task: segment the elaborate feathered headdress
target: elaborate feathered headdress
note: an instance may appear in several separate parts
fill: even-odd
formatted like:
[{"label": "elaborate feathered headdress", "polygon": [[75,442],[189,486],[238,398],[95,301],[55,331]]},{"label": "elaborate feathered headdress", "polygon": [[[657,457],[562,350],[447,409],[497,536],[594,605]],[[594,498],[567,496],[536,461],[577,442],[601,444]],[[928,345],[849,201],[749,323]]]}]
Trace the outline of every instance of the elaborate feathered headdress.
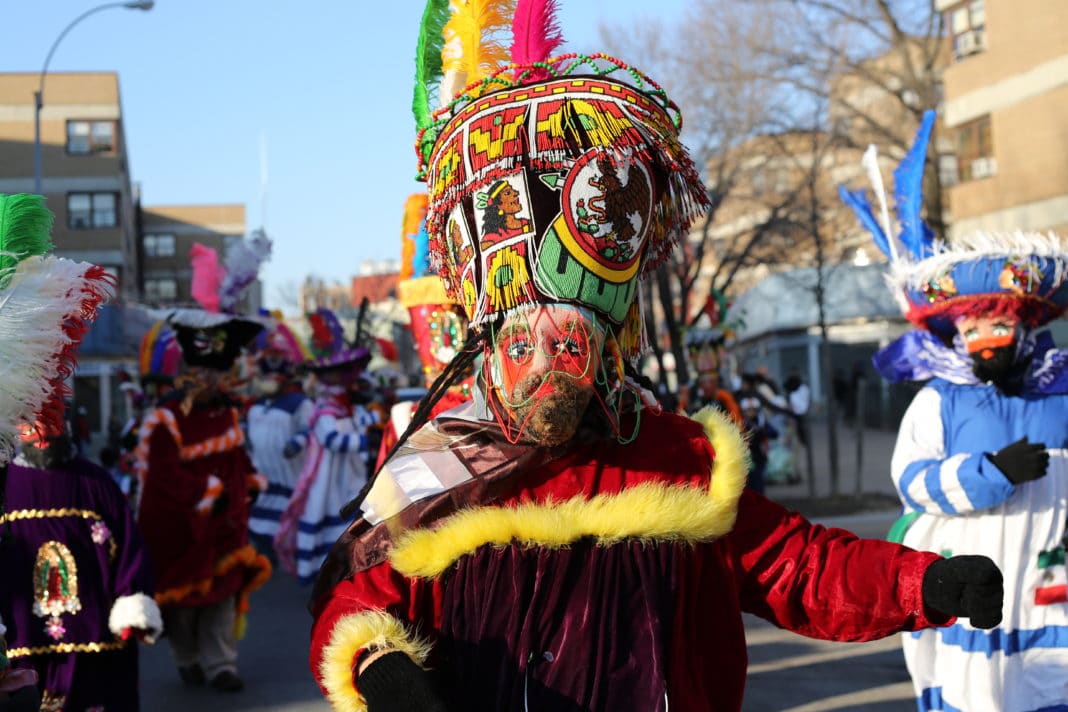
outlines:
[{"label": "elaborate feathered headdress", "polygon": [[397,299],[409,311],[411,331],[425,375],[431,376],[440,372],[455,356],[465,337],[466,319],[458,304],[447,294],[441,278],[433,272],[429,263],[429,237],[426,231],[425,219],[427,208],[426,194],[414,194],[406,200],[402,228],[402,260]]},{"label": "elaborate feathered headdress", "polygon": [[63,400],[70,395],[67,380],[74,372],[77,349],[95,318],[100,305],[115,292],[115,279],[98,266],[47,255],[52,246],[49,235],[54,218],[40,195],[0,195],[0,384],[0,462],[6,461],[18,437],[29,426],[35,427],[39,437],[61,433],[63,426]]},{"label": "elaborate feathered headdress", "polygon": [[[509,311],[542,303],[567,302],[592,309],[615,328],[623,355],[637,356],[644,333],[636,299],[638,278],[659,265],[707,204],[706,192],[691,160],[678,141],[682,115],[658,85],[635,69],[605,54],[551,56],[563,41],[555,19],[555,0],[469,0],[451,3],[429,0],[417,43],[414,104],[420,174],[428,183],[429,205],[426,219],[432,259],[453,298],[462,305],[476,330]],[[437,90],[440,109],[430,103]]]},{"label": "elaborate feathered headdress", "polygon": [[308,368],[314,371],[341,368],[363,369],[370,360],[371,354],[367,348],[348,342],[345,336],[343,327],[332,310],[321,308],[307,316],[311,332],[308,343],[313,358],[308,362]]},{"label": "elaborate feathered headdress", "polygon": [[142,381],[163,380],[172,378],[178,374],[181,361],[182,353],[177,341],[175,331],[169,326],[165,320],[160,319],[155,322],[142,338],[139,353],[139,370]]},{"label": "elaborate feathered headdress", "polygon": [[256,355],[257,365],[262,373],[294,373],[298,365],[313,357],[308,348],[287,325],[281,313],[261,310],[260,315],[268,321],[265,329],[258,335],[252,348]]},{"label": "elaborate feathered headdress", "polygon": [[1030,327],[1041,325],[1063,314],[1068,305],[1068,245],[1052,234],[1024,233],[972,233],[947,242],[936,237],[921,217],[923,175],[928,143],[935,123],[935,111],[925,112],[913,145],[894,172],[895,212],[899,228],[896,234],[891,224],[875,146],[869,147],[862,160],[880,206],[878,219],[863,189],[851,192],[840,185],[840,196],[855,212],[862,225],[872,233],[875,245],[890,259],[890,282],[906,317],[917,326],[942,335],[952,335],[956,318],[968,314],[1013,314]]},{"label": "elaborate feathered headdress", "polygon": [[190,253],[192,271],[191,288],[192,296],[203,309],[212,313],[221,311],[234,314],[238,302],[246,289],[256,280],[263,265],[271,257],[272,243],[263,230],[256,230],[248,238],[236,243],[228,249],[224,264],[220,263],[217,250],[198,243],[192,246]]}]

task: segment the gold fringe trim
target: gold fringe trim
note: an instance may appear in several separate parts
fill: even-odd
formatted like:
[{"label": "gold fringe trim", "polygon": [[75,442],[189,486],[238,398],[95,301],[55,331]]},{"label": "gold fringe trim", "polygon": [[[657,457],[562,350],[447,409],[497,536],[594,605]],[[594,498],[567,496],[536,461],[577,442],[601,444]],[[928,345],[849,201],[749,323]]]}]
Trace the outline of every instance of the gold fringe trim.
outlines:
[{"label": "gold fringe trim", "polygon": [[60,643],[46,646],[11,648],[6,651],[7,657],[12,658],[57,653],[92,653],[122,649],[127,645],[127,641],[118,640],[104,643]]},{"label": "gold fringe trim", "polygon": [[332,629],[329,643],[323,648],[323,656],[320,666],[320,677],[330,702],[336,712],[366,712],[367,708],[365,700],[356,688],[354,681],[354,668],[356,656],[361,650],[394,650],[406,653],[419,665],[423,665],[430,652],[430,643],[412,635],[401,621],[383,611],[369,610],[339,618]]},{"label": "gold fringe trim", "polygon": [[[53,508],[51,509],[27,509],[13,510],[0,515],[0,524],[13,521],[35,519],[69,517],[79,517],[84,519],[103,522],[103,518],[95,511],[70,508]],[[117,552],[117,544],[113,536],[109,534],[108,538],[109,550],[109,558],[114,560]]]},{"label": "gold fringe trim", "polygon": [[732,529],[736,518],[737,503],[746,481],[746,450],[740,433],[725,417],[713,410],[705,410],[695,417],[705,428],[716,452],[708,491],[690,486],[647,482],[614,494],[597,495],[588,499],[580,495],[567,500],[525,504],[509,507],[479,507],[458,512],[436,528],[409,531],[400,538],[390,554],[391,563],[397,571],[411,578],[435,578],[460,558],[487,544],[505,546],[512,542],[531,547],[562,548],[582,538],[592,537],[599,545],[606,546],[629,540],[648,542],[666,541],[703,542],[718,538]]},{"label": "gold fringe trim", "polygon": [[43,518],[77,516],[85,519],[102,520],[102,517],[95,511],[69,508],[56,508],[54,509],[24,509],[8,511],[0,516],[0,523],[17,520]]}]

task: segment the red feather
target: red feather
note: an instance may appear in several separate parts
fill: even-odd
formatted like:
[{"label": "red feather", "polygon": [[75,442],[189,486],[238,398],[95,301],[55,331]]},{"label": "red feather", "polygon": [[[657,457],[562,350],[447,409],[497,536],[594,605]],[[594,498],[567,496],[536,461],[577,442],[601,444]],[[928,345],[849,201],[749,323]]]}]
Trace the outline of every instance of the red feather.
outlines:
[{"label": "red feather", "polygon": [[318,313],[312,313],[307,316],[312,331],[310,342],[312,349],[317,357],[322,357],[329,354],[333,343],[333,336],[324,318]]},{"label": "red feather", "polygon": [[[512,24],[513,42],[511,50],[513,64],[528,66],[536,62],[543,62],[550,58],[563,42],[563,38],[557,19],[557,0],[518,0]],[[534,81],[546,78],[549,74],[543,70],[535,70],[529,78]]]}]

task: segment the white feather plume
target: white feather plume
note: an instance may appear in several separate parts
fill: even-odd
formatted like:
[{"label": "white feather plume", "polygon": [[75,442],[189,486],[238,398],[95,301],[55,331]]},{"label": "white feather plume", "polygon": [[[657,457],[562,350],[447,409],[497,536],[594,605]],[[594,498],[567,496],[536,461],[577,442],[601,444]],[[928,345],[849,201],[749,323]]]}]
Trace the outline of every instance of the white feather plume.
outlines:
[{"label": "white feather plume", "polygon": [[870,144],[863,155],[861,162],[867,173],[868,178],[872,186],[880,207],[879,218],[891,253],[890,258],[891,262],[896,262],[903,256],[895,233],[892,229],[889,216],[887,196],[878,161],[878,152],[875,144]]},{"label": "white feather plume", "polygon": [[225,260],[225,277],[220,289],[220,308],[224,311],[232,311],[246,288],[256,280],[263,263],[270,258],[273,243],[262,230],[257,230],[247,239],[241,241],[228,250]]},{"label": "white feather plume", "polygon": [[22,261],[10,272],[7,283],[0,292],[0,462],[6,462],[23,427],[34,422],[36,415],[54,395],[57,377],[64,367],[62,354],[76,344],[64,327],[72,319],[92,319],[96,314],[86,314],[84,306],[88,291],[111,296],[114,288],[110,283],[88,279],[87,273],[95,265],[49,256],[33,256]]}]

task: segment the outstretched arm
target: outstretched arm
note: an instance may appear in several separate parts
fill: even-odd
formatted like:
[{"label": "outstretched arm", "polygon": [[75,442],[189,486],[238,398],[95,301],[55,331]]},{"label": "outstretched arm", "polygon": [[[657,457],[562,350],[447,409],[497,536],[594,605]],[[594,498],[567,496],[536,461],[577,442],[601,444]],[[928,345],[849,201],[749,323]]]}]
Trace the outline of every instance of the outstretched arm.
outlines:
[{"label": "outstretched arm", "polygon": [[924,610],[923,579],[927,568],[941,556],[878,540],[861,540],[848,531],[816,525],[747,489],[739,501],[737,524],[727,538],[739,578],[743,609],[787,629],[814,638],[842,641],[867,641],[905,630],[913,630],[948,623],[949,617]]}]

